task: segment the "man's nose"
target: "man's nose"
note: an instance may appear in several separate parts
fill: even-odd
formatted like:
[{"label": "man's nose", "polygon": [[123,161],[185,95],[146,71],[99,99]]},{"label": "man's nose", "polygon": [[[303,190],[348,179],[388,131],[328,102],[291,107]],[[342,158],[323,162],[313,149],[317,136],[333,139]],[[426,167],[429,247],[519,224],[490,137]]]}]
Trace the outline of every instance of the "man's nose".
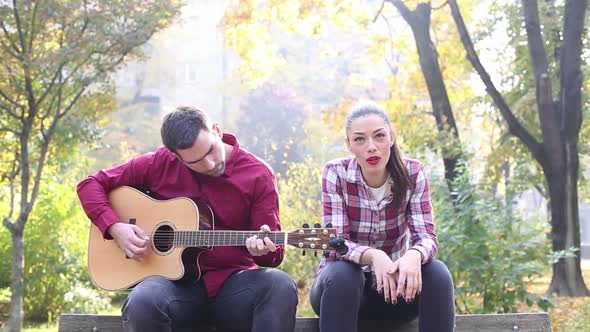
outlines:
[{"label": "man's nose", "polygon": [[216,163],[215,162],[213,159],[214,158],[206,157],[205,160],[206,164],[205,164],[208,170],[210,170],[214,169]]}]

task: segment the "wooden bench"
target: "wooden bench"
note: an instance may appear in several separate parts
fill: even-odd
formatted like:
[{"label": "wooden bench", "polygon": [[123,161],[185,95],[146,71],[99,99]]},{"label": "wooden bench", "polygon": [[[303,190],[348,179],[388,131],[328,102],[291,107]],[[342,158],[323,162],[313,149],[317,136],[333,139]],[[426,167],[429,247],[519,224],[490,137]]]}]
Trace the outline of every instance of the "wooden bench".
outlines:
[{"label": "wooden bench", "polygon": [[[539,313],[486,314],[480,315],[456,315],[456,332],[497,332],[501,331],[536,332],[551,332],[549,315],[543,311]],[[108,331],[122,331],[122,325],[121,316],[112,315],[61,314],[58,331],[62,332],[83,331],[91,332]],[[418,331],[418,322],[415,320],[407,324],[396,326],[382,322],[362,322],[358,332],[413,332]],[[297,318],[295,332],[319,332],[318,323],[318,318]],[[214,331],[224,331],[214,327],[208,326],[199,328],[195,327],[195,330],[207,332]]]}]

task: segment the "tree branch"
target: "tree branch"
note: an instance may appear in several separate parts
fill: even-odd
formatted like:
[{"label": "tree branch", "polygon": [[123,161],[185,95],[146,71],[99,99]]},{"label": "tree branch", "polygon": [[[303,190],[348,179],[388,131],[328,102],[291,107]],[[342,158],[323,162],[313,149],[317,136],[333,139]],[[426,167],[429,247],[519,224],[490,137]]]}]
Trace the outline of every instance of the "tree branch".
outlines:
[{"label": "tree branch", "polygon": [[2,97],[12,104],[16,107],[22,108],[23,106],[8,96],[9,95],[0,89],[0,96]]},{"label": "tree branch", "polygon": [[8,44],[7,46],[1,38],[0,40],[0,44],[5,51],[11,56],[16,59],[21,60],[22,58],[19,54],[15,53],[10,47]]},{"label": "tree branch", "polygon": [[[54,87],[55,81],[59,75],[61,75],[63,69],[66,64],[69,60],[66,56],[60,64],[55,71],[54,75],[49,85],[46,89],[42,96],[38,99],[37,103],[41,104]],[[67,24],[66,22],[62,22],[62,30],[60,36],[60,48],[63,48],[65,31]],[[77,38],[77,39],[81,39],[88,25],[89,21],[86,15],[83,26]],[[88,59],[92,56],[90,54],[80,65],[73,70],[71,74],[77,71],[80,67],[84,65]]]},{"label": "tree branch", "polygon": [[57,78],[61,73],[61,72],[67,61],[63,61],[58,67],[56,70],[52,79],[48,86],[46,87],[45,91],[39,98],[36,102],[36,104],[41,104],[44,100],[49,94],[53,88],[55,84]]},{"label": "tree branch", "polygon": [[31,52],[33,48],[33,42],[36,34],[36,30],[35,28],[37,12],[39,5],[42,1],[34,1],[33,4],[33,10],[30,27],[29,46],[28,48]]},{"label": "tree branch", "polygon": [[[559,27],[559,19],[560,15],[557,11],[557,7],[554,0],[545,0],[545,5],[543,6],[546,10],[545,14],[547,17],[549,27],[551,30],[548,34],[547,40],[548,38],[551,42],[551,44],[555,47],[552,55],[548,54],[548,59],[553,56],[554,63],[558,65],[560,57],[561,33]],[[551,66],[551,60],[550,63]]]},{"label": "tree branch", "polygon": [[373,19],[372,22],[373,23],[375,23],[378,18],[378,17],[382,15],[382,11],[384,7],[385,3],[385,1],[382,1],[382,2],[379,9],[376,14],[375,14]]},{"label": "tree branch", "polygon": [[13,135],[18,135],[19,133],[19,132],[7,127],[3,126],[0,127],[0,132],[9,132],[15,134]]},{"label": "tree branch", "polygon": [[19,39],[21,46],[21,52],[23,55],[27,53],[25,38],[24,33],[22,29],[22,26],[19,13],[18,12],[16,0],[13,0],[13,10],[18,33]]},{"label": "tree branch", "polygon": [[486,87],[487,92],[489,93],[505,121],[507,122],[510,133],[519,138],[523,143],[530,150],[537,160],[540,160],[542,151],[540,143],[521,125],[510,109],[505,100],[495,86],[488,73],[483,66],[475,49],[468,32],[458,6],[455,0],[448,0],[450,6],[453,18],[455,22],[463,44],[466,51],[467,57],[470,62],[479,75]]},{"label": "tree branch", "polygon": [[10,43],[16,52],[18,54],[23,52],[18,48],[18,45],[14,42],[10,36],[10,34],[6,28],[3,21],[1,19],[0,21],[0,25],[6,37],[6,38]]},{"label": "tree branch", "polygon": [[[39,190],[41,181],[42,173],[46,159],[49,148],[49,146],[58,123],[60,119],[56,116],[51,123],[49,131],[47,135],[44,135],[43,142],[41,149],[38,163],[35,174],[33,180],[34,184],[30,199],[27,205],[27,213],[30,213],[38,195]],[[19,218],[19,221],[23,220],[22,225],[24,228],[25,218]]]},{"label": "tree branch", "polygon": [[9,116],[16,120],[21,120],[21,118],[8,107],[0,103],[0,108],[4,110]]},{"label": "tree branch", "polygon": [[540,123],[543,135],[543,139],[544,143],[548,144],[550,150],[559,149],[560,142],[559,125],[559,115],[554,106],[553,99],[552,84],[551,82],[549,68],[545,46],[541,32],[537,1],[535,0],[522,0],[523,13],[527,38],[534,74],[536,90],[536,98]]},{"label": "tree branch", "polygon": [[413,13],[409,9],[402,1],[398,0],[386,0],[388,1],[394,5],[402,15],[402,17],[407,20],[405,21],[412,20]]},{"label": "tree branch", "polygon": [[582,38],[584,31],[585,15],[587,11],[588,4],[588,0],[576,1],[568,0],[565,5],[563,37],[563,42],[561,50],[560,66],[561,70],[560,74],[561,90],[559,102],[559,106],[562,114],[562,119],[561,127],[562,131],[569,141],[577,141],[582,121],[582,87],[583,81],[581,69]]},{"label": "tree branch", "polygon": [[538,80],[542,74],[549,74],[548,62],[543,40],[541,33],[537,2],[536,0],[522,0],[523,11],[525,26],[531,58],[533,65],[535,80]]},{"label": "tree branch", "polygon": [[3,220],[4,224],[9,230],[14,231],[15,224],[9,220],[14,216],[15,195],[14,188],[14,181],[19,172],[19,168],[17,164],[17,158],[13,159],[10,174],[8,178],[9,179],[10,197],[9,211],[7,216]]},{"label": "tree branch", "polygon": [[448,1],[445,1],[445,2],[436,7],[432,7],[432,10],[437,10],[441,9],[448,4]]},{"label": "tree branch", "polygon": [[[382,14],[380,15],[386,24],[389,36],[390,46],[390,47],[389,51],[391,59],[394,60],[394,55],[393,48],[394,50],[393,39],[393,35],[391,25],[388,19],[385,15]],[[386,62],[392,74],[395,75],[398,73],[397,70],[396,65],[386,58]]]}]

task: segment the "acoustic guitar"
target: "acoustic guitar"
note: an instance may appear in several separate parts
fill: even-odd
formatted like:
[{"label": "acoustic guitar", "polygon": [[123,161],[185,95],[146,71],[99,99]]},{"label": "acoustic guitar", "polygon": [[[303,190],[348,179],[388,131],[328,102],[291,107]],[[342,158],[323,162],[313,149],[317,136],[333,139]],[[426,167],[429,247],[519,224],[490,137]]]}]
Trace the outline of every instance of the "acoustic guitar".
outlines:
[{"label": "acoustic guitar", "polygon": [[[254,235],[267,236],[277,245],[291,245],[301,249],[322,250],[330,250],[330,241],[336,239],[336,228],[304,228],[289,232],[276,231],[265,233],[253,231],[215,230],[212,210],[207,206],[198,207],[193,200],[183,197],[167,200],[156,200],[131,187],[119,187],[109,192],[109,202],[121,221],[139,226],[150,237],[148,253],[141,262],[129,259],[113,240],[105,240],[100,231],[94,224],[91,225],[89,241],[88,263],[89,273],[94,284],[101,289],[112,291],[127,289],[150,276],[160,276],[173,280],[181,279],[188,270],[200,277],[198,259],[203,250],[216,246],[245,246],[246,239]],[[195,263],[195,253],[197,258]]]}]

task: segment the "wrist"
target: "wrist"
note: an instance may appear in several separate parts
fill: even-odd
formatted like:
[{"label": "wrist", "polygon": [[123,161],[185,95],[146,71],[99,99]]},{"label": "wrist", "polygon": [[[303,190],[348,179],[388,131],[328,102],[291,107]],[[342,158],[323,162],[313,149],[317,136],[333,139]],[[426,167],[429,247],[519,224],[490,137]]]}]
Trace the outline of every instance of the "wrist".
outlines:
[{"label": "wrist", "polygon": [[420,263],[422,264],[424,261],[424,255],[421,250],[420,250],[416,248],[412,247],[413,248],[409,248],[408,251],[410,251],[410,250],[418,252],[420,257]]},{"label": "wrist", "polygon": [[119,233],[119,228],[121,227],[122,223],[120,222],[116,222],[112,224],[106,229],[106,234],[112,238],[110,239],[115,239],[118,237]]},{"label": "wrist", "polygon": [[367,254],[368,262],[368,263],[372,265],[376,261],[383,256],[388,256],[382,250],[371,248],[366,251],[365,254]]}]

